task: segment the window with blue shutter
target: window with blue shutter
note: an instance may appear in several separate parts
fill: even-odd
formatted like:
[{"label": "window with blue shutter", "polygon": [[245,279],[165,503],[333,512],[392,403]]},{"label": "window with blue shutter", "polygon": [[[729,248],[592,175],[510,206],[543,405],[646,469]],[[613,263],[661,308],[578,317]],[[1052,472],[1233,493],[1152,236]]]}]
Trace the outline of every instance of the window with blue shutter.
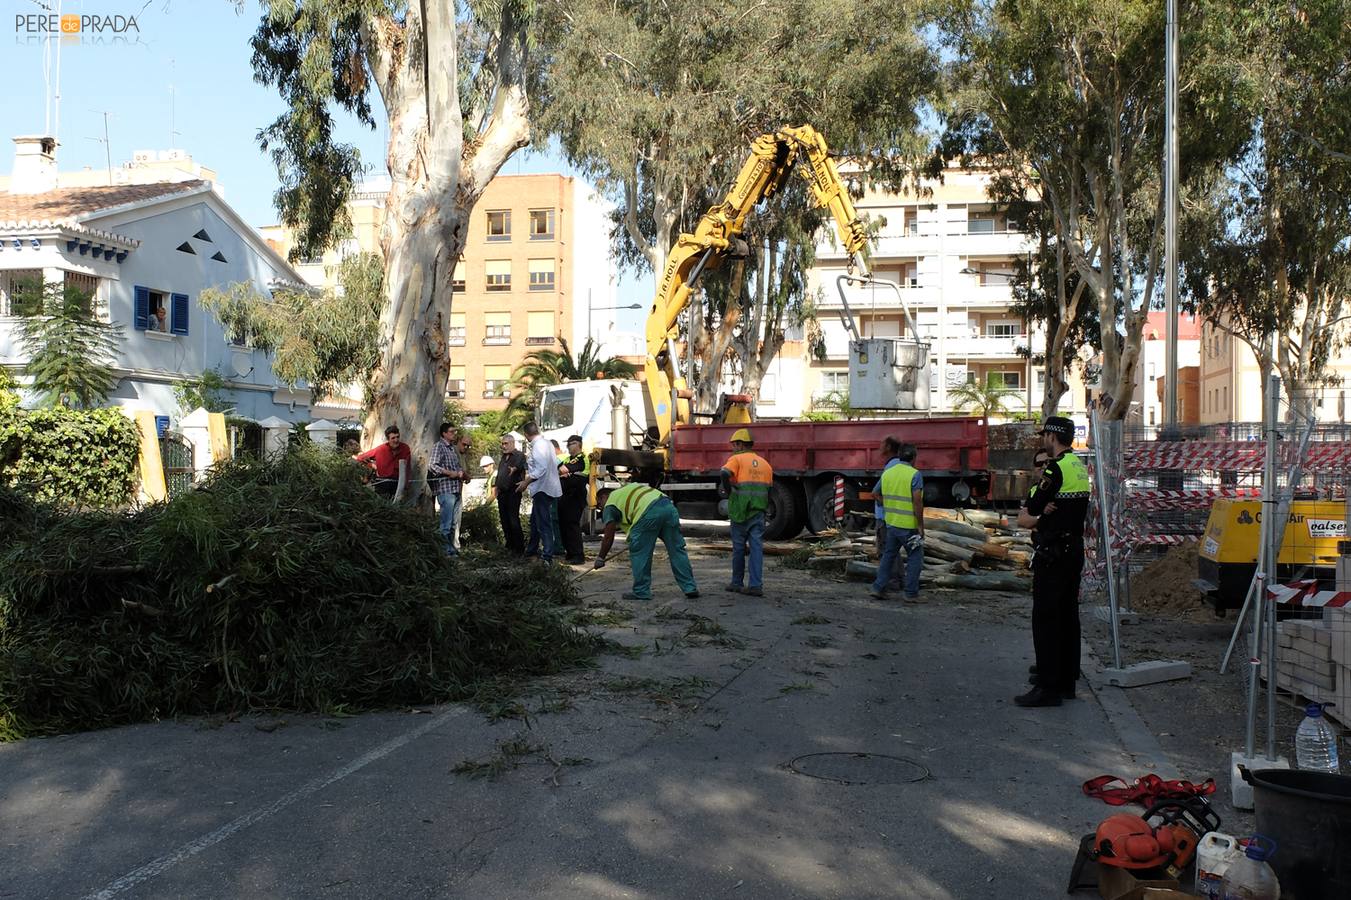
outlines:
[{"label": "window with blue shutter", "polygon": [[134,286],[134,329],[145,331],[149,329],[150,303],[150,292],[148,288],[140,286]]},{"label": "window with blue shutter", "polygon": [[187,335],[189,331],[189,299],[186,294],[171,294],[171,333],[177,335]]}]

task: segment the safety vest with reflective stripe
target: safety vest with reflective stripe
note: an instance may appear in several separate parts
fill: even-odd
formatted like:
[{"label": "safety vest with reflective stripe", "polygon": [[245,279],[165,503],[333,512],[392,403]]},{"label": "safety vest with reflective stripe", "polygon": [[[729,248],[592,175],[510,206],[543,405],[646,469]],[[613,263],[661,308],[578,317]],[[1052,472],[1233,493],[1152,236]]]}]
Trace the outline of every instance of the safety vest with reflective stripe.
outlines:
[{"label": "safety vest with reflective stripe", "polygon": [[773,479],[772,466],[752,451],[741,451],[732,455],[722,467],[731,474],[731,491],[728,503],[728,516],[731,521],[741,523],[748,521],[756,514],[767,511],[769,494]]},{"label": "safety vest with reflective stripe", "polygon": [[881,489],[885,521],[888,526],[910,529],[917,529],[917,519],[915,513],[912,494],[913,479],[919,473],[915,467],[902,462],[884,471],[881,481]]},{"label": "safety vest with reflective stripe", "polygon": [[606,507],[613,506],[619,511],[621,518],[620,525],[627,534],[632,525],[643,515],[652,504],[665,496],[661,491],[644,485],[636,484],[627,484],[610,493],[606,501]]},{"label": "safety vest with reflective stripe", "polygon": [[1081,498],[1088,498],[1091,493],[1091,483],[1086,466],[1082,459],[1070,452],[1067,452],[1057,460],[1062,477],[1062,484],[1057,494],[1058,498],[1068,499]]}]

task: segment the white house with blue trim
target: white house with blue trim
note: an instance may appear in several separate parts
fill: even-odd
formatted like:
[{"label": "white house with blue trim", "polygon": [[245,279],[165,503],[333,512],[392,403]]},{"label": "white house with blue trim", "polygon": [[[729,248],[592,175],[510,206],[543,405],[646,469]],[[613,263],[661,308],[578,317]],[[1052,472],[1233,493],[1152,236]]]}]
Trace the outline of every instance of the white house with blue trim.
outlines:
[{"label": "white house with blue trim", "polygon": [[202,291],[247,281],[265,296],[277,287],[304,288],[304,279],[203,180],[61,188],[56,174],[55,140],[45,137],[15,137],[16,160],[8,191],[0,194],[0,361],[22,384],[25,360],[17,339],[19,317],[26,313],[24,287],[40,277],[44,283],[70,283],[93,292],[95,315],[123,326],[123,336],[114,366],[121,379],[108,402],[176,419],[180,412],[173,393],[175,383],[213,369],[222,373],[236,415],[258,421],[274,416],[293,422],[309,420],[311,397],[304,385],[291,389],[277,381],[266,353],[250,348],[240,336],[226,334],[220,322],[198,304]]}]

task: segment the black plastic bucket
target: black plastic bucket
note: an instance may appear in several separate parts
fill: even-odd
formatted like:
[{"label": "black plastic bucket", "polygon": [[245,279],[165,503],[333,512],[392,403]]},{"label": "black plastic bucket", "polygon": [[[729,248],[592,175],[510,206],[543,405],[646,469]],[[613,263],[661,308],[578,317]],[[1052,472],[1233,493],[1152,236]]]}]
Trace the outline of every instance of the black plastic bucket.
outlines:
[{"label": "black plastic bucket", "polygon": [[1244,773],[1244,777],[1254,788],[1256,832],[1271,837],[1277,844],[1276,852],[1269,861],[1280,882],[1283,900],[1346,900],[1351,897],[1351,776],[1283,769],[1263,769]]}]

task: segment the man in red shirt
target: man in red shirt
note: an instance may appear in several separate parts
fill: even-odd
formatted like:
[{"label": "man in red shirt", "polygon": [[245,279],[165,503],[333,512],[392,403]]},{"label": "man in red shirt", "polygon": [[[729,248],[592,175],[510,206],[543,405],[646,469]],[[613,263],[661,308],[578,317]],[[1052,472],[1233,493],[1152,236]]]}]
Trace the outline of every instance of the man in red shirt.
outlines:
[{"label": "man in red shirt", "polygon": [[373,486],[379,495],[394,499],[400,483],[400,462],[407,466],[411,464],[411,451],[409,446],[401,443],[399,427],[391,425],[385,429],[386,442],[358,455],[356,459],[371,466],[374,470],[375,478]]}]

